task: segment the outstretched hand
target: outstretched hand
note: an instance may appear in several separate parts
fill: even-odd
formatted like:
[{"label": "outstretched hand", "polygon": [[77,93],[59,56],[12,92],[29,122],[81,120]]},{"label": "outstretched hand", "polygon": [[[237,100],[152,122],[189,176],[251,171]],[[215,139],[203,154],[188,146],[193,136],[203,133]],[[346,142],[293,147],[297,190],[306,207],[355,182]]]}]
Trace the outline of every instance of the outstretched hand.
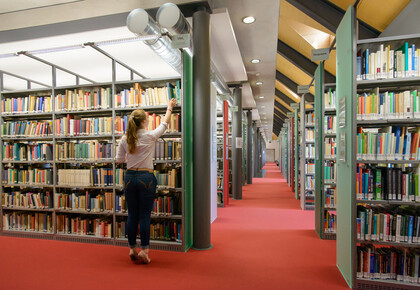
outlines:
[{"label": "outstretched hand", "polygon": [[168,103],[168,108],[171,109],[177,104],[177,102],[175,98],[172,98]]}]

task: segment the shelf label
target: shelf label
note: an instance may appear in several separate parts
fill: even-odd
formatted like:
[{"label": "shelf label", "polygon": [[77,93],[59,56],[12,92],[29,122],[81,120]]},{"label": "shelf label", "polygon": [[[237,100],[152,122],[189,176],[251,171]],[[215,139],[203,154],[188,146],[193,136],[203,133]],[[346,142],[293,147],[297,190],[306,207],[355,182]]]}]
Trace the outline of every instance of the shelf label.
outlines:
[{"label": "shelf label", "polygon": [[329,58],[329,48],[323,48],[319,49],[312,49],[311,52],[311,61],[319,61],[328,60]]},{"label": "shelf label", "polygon": [[172,38],[172,47],[176,49],[190,47],[191,39],[190,34],[181,34],[177,35],[173,35]]},{"label": "shelf label", "polygon": [[302,94],[309,93],[309,90],[310,86],[308,85],[298,85],[297,88],[297,94]]},{"label": "shelf label", "polygon": [[290,118],[294,116],[294,113],[293,112],[289,112],[286,114],[288,118]]},{"label": "shelf label", "polygon": [[339,128],[344,128],[346,124],[346,109],[345,96],[343,96],[339,101]]},{"label": "shelf label", "polygon": [[235,146],[236,144],[235,148],[237,149],[241,149],[242,148],[242,144],[243,140],[242,142],[242,137],[236,137],[236,142]]},{"label": "shelf label", "polygon": [[234,112],[238,112],[238,106],[231,106],[231,111]]},{"label": "shelf label", "polygon": [[300,104],[298,103],[293,103],[289,106],[294,110],[300,109],[299,108]]}]

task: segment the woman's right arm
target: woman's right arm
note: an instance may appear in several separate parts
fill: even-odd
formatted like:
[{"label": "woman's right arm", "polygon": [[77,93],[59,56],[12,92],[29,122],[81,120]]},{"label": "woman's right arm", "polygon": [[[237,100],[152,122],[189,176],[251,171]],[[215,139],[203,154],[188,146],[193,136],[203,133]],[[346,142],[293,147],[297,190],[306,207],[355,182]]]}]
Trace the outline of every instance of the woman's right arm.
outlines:
[{"label": "woman's right arm", "polygon": [[168,103],[168,106],[165,117],[164,118],[164,122],[168,124],[169,123],[173,108],[176,104],[176,99],[172,98]]},{"label": "woman's right arm", "polygon": [[155,140],[157,140],[166,130],[170,121],[171,116],[173,108],[176,104],[176,99],[172,98],[168,103],[168,107],[165,115],[161,124],[154,130],[152,132],[153,135]]},{"label": "woman's right arm", "polygon": [[126,160],[127,151],[126,150],[126,144],[127,146],[126,138],[124,135],[123,137],[120,141],[117,149],[116,162],[118,164],[124,163]]}]

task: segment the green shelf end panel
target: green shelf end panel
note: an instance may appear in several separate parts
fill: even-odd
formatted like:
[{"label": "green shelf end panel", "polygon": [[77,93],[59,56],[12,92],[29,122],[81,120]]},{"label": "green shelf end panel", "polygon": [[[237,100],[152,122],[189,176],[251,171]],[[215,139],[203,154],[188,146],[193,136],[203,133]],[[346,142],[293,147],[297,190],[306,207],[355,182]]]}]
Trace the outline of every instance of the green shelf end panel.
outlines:
[{"label": "green shelf end panel", "polygon": [[294,149],[293,147],[294,153],[294,177],[295,181],[294,183],[295,189],[294,187],[295,194],[295,198],[299,200],[299,152],[299,148],[298,141],[299,143],[298,132],[298,111],[299,110],[295,109],[294,114],[294,125],[293,123],[294,129]]},{"label": "green shelf end panel", "polygon": [[323,216],[322,212],[323,208],[323,170],[324,165],[323,162],[323,155],[324,141],[322,137],[323,135],[323,115],[322,113],[324,104],[323,103],[323,82],[323,64],[321,61],[314,74],[315,100],[314,104],[315,108],[315,151],[315,220],[315,229],[319,237],[322,238],[323,234]]},{"label": "green shelf end panel", "polygon": [[185,252],[192,246],[193,240],[193,235],[192,231],[193,227],[193,172],[193,117],[193,72],[192,57],[190,56],[184,50],[183,57],[183,86],[184,94],[183,99],[184,113],[182,128],[184,136],[183,150],[184,158],[184,224]]},{"label": "green shelf end panel", "polygon": [[352,265],[356,265],[355,256],[355,249],[353,246],[353,240],[355,240],[355,231],[356,225],[353,223],[356,209],[355,206],[355,198],[352,193],[355,192],[355,152],[353,136],[356,136],[355,120],[353,119],[356,102],[352,101],[355,96],[356,88],[355,63],[356,59],[355,54],[356,49],[355,10],[353,6],[350,6],[343,18],[336,32],[337,84],[337,190],[337,244],[337,266],[351,289],[355,280],[355,270]]}]

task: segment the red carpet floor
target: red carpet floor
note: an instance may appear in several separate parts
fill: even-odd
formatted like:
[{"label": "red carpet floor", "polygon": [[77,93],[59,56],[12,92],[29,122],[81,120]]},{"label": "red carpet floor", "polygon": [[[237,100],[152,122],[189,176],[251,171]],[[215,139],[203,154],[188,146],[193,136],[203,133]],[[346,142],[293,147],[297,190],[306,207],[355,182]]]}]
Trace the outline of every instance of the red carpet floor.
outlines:
[{"label": "red carpet floor", "polygon": [[230,207],[218,209],[218,218],[212,226],[212,241],[214,248],[208,251],[197,251],[191,250],[186,253],[177,253],[162,251],[151,251],[152,264],[147,265],[135,265],[128,259],[128,248],[31,239],[0,237],[0,289],[348,289],[335,264],[335,241],[324,241],[319,239],[314,231],[314,213],[300,210],[298,201],[294,199],[292,192],[274,164],[268,164],[265,178],[253,179],[253,184],[245,186],[243,190],[243,200],[239,201],[232,200]]}]

